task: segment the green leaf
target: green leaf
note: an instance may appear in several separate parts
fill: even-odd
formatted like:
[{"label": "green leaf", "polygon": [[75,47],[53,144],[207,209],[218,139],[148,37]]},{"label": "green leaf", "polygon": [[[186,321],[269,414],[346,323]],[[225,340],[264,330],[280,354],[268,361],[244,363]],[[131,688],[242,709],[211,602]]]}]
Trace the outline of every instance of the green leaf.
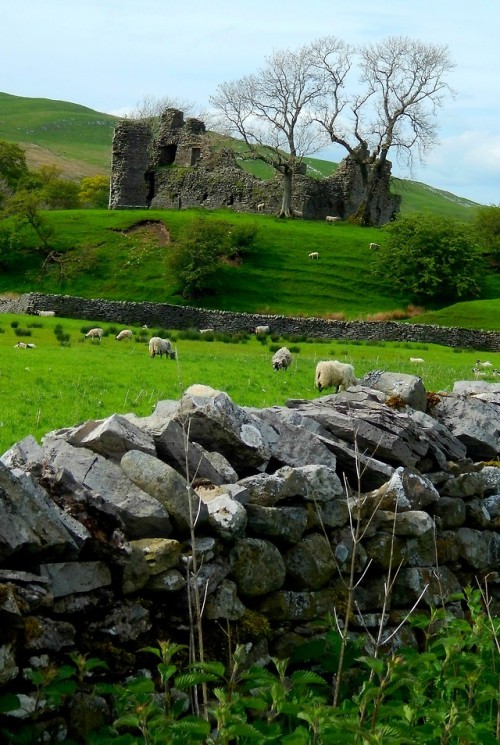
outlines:
[{"label": "green leaf", "polygon": [[20,708],[20,701],[17,695],[9,693],[5,693],[0,696],[0,713],[7,713],[16,710]]}]

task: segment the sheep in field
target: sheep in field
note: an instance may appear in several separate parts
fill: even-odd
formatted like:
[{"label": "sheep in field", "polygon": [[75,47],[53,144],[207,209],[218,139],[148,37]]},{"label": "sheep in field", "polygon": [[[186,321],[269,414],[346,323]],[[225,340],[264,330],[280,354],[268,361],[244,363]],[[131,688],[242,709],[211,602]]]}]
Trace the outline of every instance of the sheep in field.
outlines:
[{"label": "sheep in field", "polygon": [[424,359],[420,357],[410,357],[409,360],[410,362],[415,363],[424,363]]},{"label": "sheep in field", "polygon": [[478,367],[484,368],[493,366],[491,362],[490,361],[486,361],[482,362],[479,360],[477,360],[475,366]]},{"label": "sheep in field", "polygon": [[128,329],[123,329],[125,330],[120,331],[116,337],[115,336],[115,340],[120,341],[124,339],[129,339],[129,340],[133,338],[133,333],[132,331]]},{"label": "sheep in field", "polygon": [[338,216],[326,216],[326,218],[325,219],[328,224],[334,224],[339,221],[341,221],[342,218]]},{"label": "sheep in field", "polygon": [[308,254],[308,256],[309,258],[314,260],[315,259],[319,259],[319,253],[317,252],[312,252]]},{"label": "sheep in field", "polygon": [[264,202],[257,204],[257,210],[258,212],[262,212],[265,208],[265,204]]},{"label": "sheep in field", "polygon": [[201,335],[202,334],[214,333],[215,332],[214,328],[206,328],[198,330]]},{"label": "sheep in field", "polygon": [[157,355],[161,357],[164,355],[166,359],[170,357],[172,359],[176,359],[176,353],[172,346],[171,342],[167,339],[163,339],[159,337],[152,337],[149,341],[148,347],[150,356],[153,358]]},{"label": "sheep in field", "polygon": [[353,365],[335,360],[324,360],[317,363],[315,374],[315,384],[319,391],[331,387],[335,388],[337,393],[341,389],[345,390],[349,387],[358,384],[358,380],[355,375]]},{"label": "sheep in field", "polygon": [[380,245],[377,243],[372,242],[369,244],[369,248],[372,250],[376,250],[380,249]]},{"label": "sheep in field", "polygon": [[255,329],[255,334],[258,335],[266,335],[270,333],[270,326],[268,325],[260,325],[262,326],[257,326]]},{"label": "sheep in field", "polygon": [[290,366],[292,362],[292,356],[290,351],[287,347],[282,347],[275,352],[272,358],[272,366],[275,371],[282,369],[286,370]]},{"label": "sheep in field", "polygon": [[55,311],[51,310],[44,311],[40,310],[41,311],[37,311],[37,315],[41,317],[53,317],[56,315]]},{"label": "sheep in field", "polygon": [[91,329],[85,334],[85,338],[88,338],[93,339],[97,338],[100,343],[103,335],[104,335],[104,330],[101,328],[97,327]]}]

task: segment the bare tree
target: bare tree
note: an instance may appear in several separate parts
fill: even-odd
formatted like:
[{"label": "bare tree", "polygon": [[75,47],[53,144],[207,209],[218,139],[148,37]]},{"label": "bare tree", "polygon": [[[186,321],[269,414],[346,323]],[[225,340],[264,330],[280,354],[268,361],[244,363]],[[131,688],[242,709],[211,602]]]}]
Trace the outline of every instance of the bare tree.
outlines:
[{"label": "bare tree", "polygon": [[359,48],[360,90],[345,97],[343,91],[344,79],[339,80],[336,68],[339,51],[339,41],[334,37],[323,37],[312,44],[313,63],[328,76],[329,82],[328,96],[318,100],[314,118],[327,132],[331,142],[343,146],[359,168],[364,188],[364,198],[360,204],[356,216],[361,225],[369,225],[372,221],[372,203],[381,181],[390,171],[391,165],[387,158],[390,148],[394,149],[398,158],[411,166],[415,151],[421,160],[437,141],[436,111],[452,91],[445,79],[446,75],[454,66],[446,46],[430,44],[404,37],[390,37],[378,43]]},{"label": "bare tree", "polygon": [[313,103],[324,95],[325,86],[328,82],[327,71],[315,63],[309,45],[294,51],[287,50],[274,52],[257,73],[219,86],[215,95],[210,98],[210,103],[218,114],[218,126],[226,134],[242,138],[246,146],[246,151],[241,153],[242,157],[262,161],[270,165],[283,176],[283,194],[280,216],[293,216],[292,199],[294,175],[301,171],[303,157],[317,151],[326,145],[325,130],[310,118]]},{"label": "bare tree", "polygon": [[124,118],[149,122],[159,119],[164,110],[171,108],[183,111],[185,115],[194,116],[195,108],[194,102],[169,96],[157,97],[150,95],[146,95],[137,103],[135,108],[130,112]]}]

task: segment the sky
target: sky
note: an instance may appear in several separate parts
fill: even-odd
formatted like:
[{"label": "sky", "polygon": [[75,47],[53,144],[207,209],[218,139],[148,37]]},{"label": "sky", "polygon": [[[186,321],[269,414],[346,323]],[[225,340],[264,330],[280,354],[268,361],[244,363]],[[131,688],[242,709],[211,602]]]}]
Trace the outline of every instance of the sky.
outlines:
[{"label": "sky", "polygon": [[[457,94],[438,109],[439,141],[421,165],[417,162],[411,172],[394,163],[393,175],[409,178],[483,204],[500,204],[500,0],[477,0],[468,3],[451,0],[365,0],[340,3],[329,0],[136,0],[16,0],[3,4],[1,17],[2,41],[0,48],[0,91],[19,96],[67,101],[119,116],[137,107],[146,97],[193,102],[196,112],[209,110],[209,98],[220,84],[257,72],[274,51],[300,47],[328,34],[354,45],[378,42],[390,36],[404,36],[427,43],[446,45],[456,66],[446,79]],[[339,162],[346,152],[329,148],[315,156]]]}]

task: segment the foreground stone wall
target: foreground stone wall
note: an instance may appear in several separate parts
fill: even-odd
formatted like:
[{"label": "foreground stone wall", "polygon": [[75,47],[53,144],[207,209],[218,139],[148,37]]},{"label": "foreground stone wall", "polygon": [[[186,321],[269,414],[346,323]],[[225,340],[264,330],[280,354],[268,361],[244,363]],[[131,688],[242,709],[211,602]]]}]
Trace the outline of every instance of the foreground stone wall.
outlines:
[{"label": "foreground stone wall", "polygon": [[257,325],[269,325],[272,333],[292,335],[305,335],[312,338],[325,338],[349,340],[370,340],[433,343],[456,348],[469,348],[484,351],[500,351],[500,333],[480,330],[412,323],[388,322],[358,322],[336,321],[317,318],[299,318],[284,316],[219,311],[161,303],[110,301],[99,299],[87,299],[65,295],[46,295],[38,293],[29,293],[13,299],[0,299],[0,312],[25,313],[30,309],[54,310],[58,316],[113,323],[174,329],[197,328],[213,328],[217,331],[237,332],[242,331],[253,331]]},{"label": "foreground stone wall", "polygon": [[[418,644],[411,627],[396,628],[414,605],[424,612],[442,604],[459,617],[464,611],[455,594],[468,585],[488,583],[492,614],[500,612],[500,588],[497,577],[500,553],[500,385],[477,382],[456,382],[453,393],[429,399],[419,377],[374,371],[348,391],[310,401],[292,400],[286,406],[255,409],[236,406],[224,392],[194,385],[177,401],[159,401],[152,416],[115,415],[46,434],[41,445],[29,436],[9,449],[0,459],[0,688],[19,691],[23,667],[63,660],[73,648],[106,659],[115,677],[134,670],[139,648],[166,638],[187,644],[189,624],[188,593],[196,585],[205,600],[203,623],[207,649],[221,660],[229,626],[233,640],[251,643],[251,659],[265,664],[271,655],[286,656],[304,640],[322,634],[315,621],[329,614],[344,618],[347,579],[352,565],[355,573],[355,608],[349,627],[369,645],[380,624],[394,647]],[[387,576],[400,567],[382,616]],[[355,551],[351,524],[360,525],[359,542]]]}]

